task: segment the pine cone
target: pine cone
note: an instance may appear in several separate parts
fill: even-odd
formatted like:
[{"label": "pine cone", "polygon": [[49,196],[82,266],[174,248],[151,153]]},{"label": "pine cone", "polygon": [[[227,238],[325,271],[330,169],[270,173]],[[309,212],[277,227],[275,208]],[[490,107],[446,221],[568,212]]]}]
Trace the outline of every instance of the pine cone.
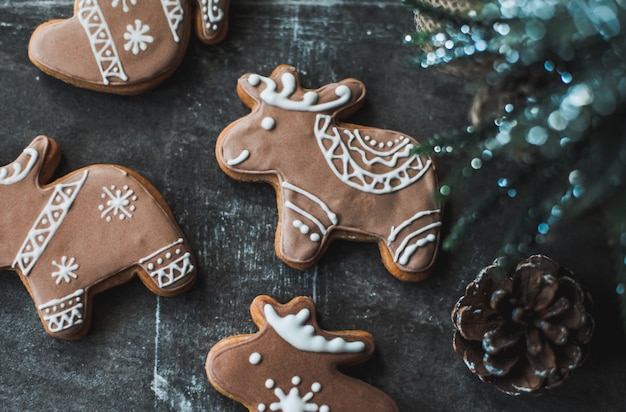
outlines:
[{"label": "pine cone", "polygon": [[493,264],[483,269],[476,279],[467,286],[466,293],[457,303],[452,313],[452,319],[455,329],[453,346],[456,353],[463,358],[468,368],[482,380],[493,384],[500,390],[508,394],[539,393],[560,384],[572,370],[581,365],[588,352],[588,345],[595,325],[588,311],[591,301],[570,272],[545,256],[535,255],[519,263],[511,276],[505,274],[500,266]]}]

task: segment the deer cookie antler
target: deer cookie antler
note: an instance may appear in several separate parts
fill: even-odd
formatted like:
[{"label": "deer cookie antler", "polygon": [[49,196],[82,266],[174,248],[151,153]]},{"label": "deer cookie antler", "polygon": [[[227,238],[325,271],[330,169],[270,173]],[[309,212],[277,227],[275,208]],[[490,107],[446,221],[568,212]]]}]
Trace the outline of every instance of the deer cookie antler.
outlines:
[{"label": "deer cookie antler", "polygon": [[352,95],[352,93],[348,86],[340,84],[336,86],[335,93],[338,99],[319,104],[319,93],[314,91],[308,91],[303,95],[301,100],[296,100],[292,98],[294,93],[299,85],[295,75],[289,72],[284,72],[281,77],[282,87],[281,92],[276,92],[278,85],[273,79],[256,74],[253,74],[248,77],[249,84],[255,87],[262,83],[266,85],[265,89],[260,93],[261,100],[268,104],[285,110],[315,112],[323,112],[329,110],[338,108],[349,102]]},{"label": "deer cookie antler", "polygon": [[326,85],[316,90],[305,89],[301,84],[295,67],[287,65],[280,65],[268,77],[255,73],[249,73],[241,77],[238,84],[238,93],[246,105],[252,107],[261,104],[288,112],[321,113],[336,113],[355,110],[362,104],[365,94],[365,87],[360,81],[350,78],[339,82]]}]

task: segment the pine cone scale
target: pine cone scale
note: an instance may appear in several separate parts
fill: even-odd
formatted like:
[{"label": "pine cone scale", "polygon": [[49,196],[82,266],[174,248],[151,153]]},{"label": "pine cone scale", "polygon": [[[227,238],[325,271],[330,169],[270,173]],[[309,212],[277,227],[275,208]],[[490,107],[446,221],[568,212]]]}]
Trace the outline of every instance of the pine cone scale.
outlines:
[{"label": "pine cone scale", "polygon": [[526,352],[526,357],[530,366],[532,369],[534,374],[543,378],[545,378],[552,374],[556,372],[556,358],[555,354],[550,345],[542,345],[542,349],[536,354],[531,354],[530,352]]},{"label": "pine cone scale", "polygon": [[518,342],[523,335],[523,331],[514,327],[508,323],[503,323],[495,328],[487,331],[482,337],[482,346],[486,353],[493,355],[496,354],[513,346]]},{"label": "pine cone scale", "polygon": [[535,311],[541,311],[549,307],[553,300],[559,288],[558,280],[553,276],[549,274],[541,276],[541,289],[539,293],[534,297],[532,304]]},{"label": "pine cone scale", "polygon": [[519,354],[515,352],[515,353],[502,355],[504,356],[492,355],[486,352],[483,358],[483,363],[486,369],[491,375],[496,376],[503,376],[507,375],[516,364],[519,360]]},{"label": "pine cone scale", "polygon": [[502,322],[500,314],[496,311],[484,305],[477,305],[476,307],[472,306],[462,306],[457,313],[454,323],[457,325],[461,334],[465,339],[472,340],[480,340],[486,332],[495,325],[496,325]]},{"label": "pine cone scale", "polygon": [[492,374],[485,368],[483,360],[483,353],[479,346],[470,344],[470,342],[459,337],[461,335],[455,335],[453,341],[453,346],[456,353],[461,354],[465,364],[470,371],[480,377],[487,377]]},{"label": "pine cone scale", "polygon": [[561,297],[553,304],[547,307],[542,310],[537,314],[540,319],[546,319],[553,318],[557,316],[565,314],[571,307],[569,300],[563,297]]},{"label": "pine cone scale", "polygon": [[544,378],[535,373],[529,363],[526,363],[523,368],[516,376],[512,376],[510,383],[511,390],[509,392],[514,394],[529,393],[535,392],[541,388],[544,382]]},{"label": "pine cone scale", "polygon": [[567,344],[556,348],[557,358],[557,367],[562,370],[565,369],[573,370],[581,364],[584,358],[582,349],[577,345],[571,344]]},{"label": "pine cone scale", "polygon": [[526,332],[526,348],[529,353],[534,355],[540,353],[544,345],[544,343],[538,330],[536,329],[532,329]]},{"label": "pine cone scale", "polygon": [[554,343],[558,345],[562,345],[566,343],[569,335],[567,328],[561,325],[556,325],[551,323],[544,320],[540,320],[535,323],[536,327],[543,332],[544,336]]}]

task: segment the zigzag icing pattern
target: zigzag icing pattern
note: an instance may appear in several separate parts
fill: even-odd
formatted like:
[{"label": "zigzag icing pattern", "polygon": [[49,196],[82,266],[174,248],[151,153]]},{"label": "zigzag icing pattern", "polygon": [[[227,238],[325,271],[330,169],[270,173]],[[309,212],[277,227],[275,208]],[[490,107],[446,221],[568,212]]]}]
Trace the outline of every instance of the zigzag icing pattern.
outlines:
[{"label": "zigzag icing pattern", "polygon": [[182,251],[176,246],[183,243],[183,239],[179,238],[178,240],[154,252],[150,255],[144,258],[140,259],[139,263],[145,266],[148,271],[159,287],[166,287],[171,285],[186,276],[194,270],[194,266],[191,262],[191,254],[187,252],[181,255]]},{"label": "zigzag icing pattern", "polygon": [[174,41],[178,43],[180,40],[178,35],[177,30],[184,17],[184,12],[180,0],[161,0],[161,3],[174,39]]},{"label": "zigzag icing pattern", "polygon": [[82,310],[84,306],[81,300],[84,293],[84,289],[80,289],[69,295],[59,299],[55,299],[39,306],[39,310],[43,313],[43,317],[51,332],[58,332],[62,330],[68,329],[78,324],[83,323],[83,317]]},{"label": "zigzag icing pattern", "polygon": [[124,81],[128,80],[122,65],[109,28],[97,0],[81,0],[78,7],[77,16],[89,39],[90,45],[105,85],[109,85],[109,77],[117,77]]},{"label": "zigzag icing pattern", "polygon": [[89,171],[85,171],[79,180],[71,183],[63,183],[56,185],[53,193],[48,202],[34,223],[16,257],[13,266],[19,269],[24,276],[28,276],[31,270],[37,262],[45,249],[61,225],[87,177]]},{"label": "zigzag icing pattern", "polygon": [[[314,132],[320,149],[333,173],[344,183],[354,188],[367,193],[378,194],[391,193],[403,189],[420,179],[433,163],[430,159],[424,164],[419,156],[410,154],[411,144],[406,144],[403,151],[394,153],[392,158],[386,165],[396,168],[386,173],[376,174],[365,169],[354,160],[351,155],[354,151],[349,148],[342,140],[337,127],[331,127],[333,117],[326,115],[318,114],[315,121]],[[351,144],[352,140],[357,139],[356,134],[346,130]],[[337,159],[341,165],[339,169],[334,165]],[[396,167],[401,160],[405,162]],[[377,163],[384,163],[382,159]]]},{"label": "zigzag icing pattern", "polygon": [[156,278],[158,286],[162,288],[169,286],[181,279],[191,272],[194,268],[190,259],[190,253],[184,253],[186,254],[162,268],[150,273],[151,278]]}]

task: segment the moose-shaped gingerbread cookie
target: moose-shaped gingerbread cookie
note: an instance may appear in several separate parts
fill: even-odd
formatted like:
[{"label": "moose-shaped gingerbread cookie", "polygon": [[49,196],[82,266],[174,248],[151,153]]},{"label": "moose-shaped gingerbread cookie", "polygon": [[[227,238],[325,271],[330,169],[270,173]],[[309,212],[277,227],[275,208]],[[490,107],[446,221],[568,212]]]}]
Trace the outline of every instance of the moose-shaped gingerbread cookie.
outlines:
[{"label": "moose-shaped gingerbread cookie", "polygon": [[299,412],[315,411],[324,412],[346,412],[359,411],[398,412],[396,404],[389,396],[373,386],[339,372],[337,366],[359,364],[371,357],[375,350],[373,337],[365,331],[349,331],[331,332],[321,329],[317,323],[314,303],[310,298],[299,297],[284,305],[267,296],[258,296],[251,305],[252,319],[260,330],[257,334],[232,336],[219,341],[209,352],[206,363],[206,369],[210,382],[221,393],[245,405],[250,411],[262,412],[266,411]]},{"label": "moose-shaped gingerbread cookie", "polygon": [[105,92],[121,94],[137,94],[148,90],[158,85],[173,73],[182,61],[189,42],[193,25],[200,40],[210,45],[223,40],[227,33],[229,0],[76,0],[72,19],[53,20],[39,26],[33,34],[29,46],[29,56],[32,62],[45,73],[79,87]]},{"label": "moose-shaped gingerbread cookie", "polygon": [[281,65],[268,77],[248,73],[239,79],[237,91],[243,102],[252,109],[251,113],[228,126],[218,138],[216,152],[218,163],[225,173],[238,180],[270,182],[276,190],[279,209],[279,220],[275,245],[278,256],[293,268],[305,269],[315,264],[333,238],[377,242],[387,269],[397,278],[407,281],[421,281],[431,272],[439,244],[442,209],[436,197],[438,186],[435,164],[431,158],[415,154],[416,140],[401,133],[368,127],[339,123],[340,119],[356,111],[364,103],[365,87],[359,80],[348,79],[313,90],[303,89],[294,67]]},{"label": "moose-shaped gingerbread cookie", "polygon": [[47,331],[54,337],[66,339],[79,339],[87,333],[90,321],[92,299],[94,294],[123,283],[137,275],[152,292],[164,296],[172,296],[186,291],[195,281],[194,257],[189,246],[162,197],[145,179],[129,169],[112,165],[95,165],[81,169],[48,184],[60,160],[61,153],[55,140],[39,135],[14,162],[0,169],[0,270],[9,269],[17,272],[35,302],[40,317]]}]

